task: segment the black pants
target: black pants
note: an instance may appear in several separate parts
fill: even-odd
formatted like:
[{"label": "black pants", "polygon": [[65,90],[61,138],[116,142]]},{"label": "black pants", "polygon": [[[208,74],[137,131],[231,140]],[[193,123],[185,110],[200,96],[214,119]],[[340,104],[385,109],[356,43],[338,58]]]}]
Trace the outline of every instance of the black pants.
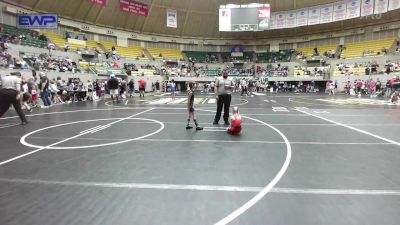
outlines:
[{"label": "black pants", "polygon": [[242,97],[244,92],[247,96],[248,94],[247,88],[242,88],[241,95]]},{"label": "black pants", "polygon": [[225,122],[228,121],[229,117],[229,110],[231,102],[231,95],[229,94],[224,94],[222,95],[218,95],[217,107],[217,111],[215,117],[214,122],[218,123],[221,117],[222,109],[224,106],[224,115],[223,117]]},{"label": "black pants", "polygon": [[11,104],[13,105],[20,118],[22,122],[27,122],[26,118],[23,112],[22,112],[20,100],[17,100],[16,97],[18,93],[17,92],[17,91],[10,89],[1,89],[0,92],[0,117],[2,117],[9,108]]}]

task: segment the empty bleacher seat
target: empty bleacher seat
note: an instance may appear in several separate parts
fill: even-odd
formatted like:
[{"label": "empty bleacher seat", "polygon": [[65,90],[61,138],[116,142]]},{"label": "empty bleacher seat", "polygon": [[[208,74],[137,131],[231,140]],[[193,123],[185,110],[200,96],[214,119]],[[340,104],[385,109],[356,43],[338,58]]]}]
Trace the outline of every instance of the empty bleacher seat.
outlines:
[{"label": "empty bleacher seat", "polygon": [[395,38],[389,38],[391,39],[387,39],[368,41],[345,44],[345,48],[343,52],[342,53],[342,58],[357,58],[367,56],[374,56],[383,55],[382,49],[389,49],[393,46],[395,42]]}]

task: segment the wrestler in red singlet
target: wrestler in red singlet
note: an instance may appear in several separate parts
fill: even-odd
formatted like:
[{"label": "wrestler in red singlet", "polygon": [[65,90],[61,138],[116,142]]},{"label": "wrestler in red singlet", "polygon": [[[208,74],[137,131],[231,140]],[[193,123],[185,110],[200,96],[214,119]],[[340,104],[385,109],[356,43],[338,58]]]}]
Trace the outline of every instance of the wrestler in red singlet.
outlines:
[{"label": "wrestler in red singlet", "polygon": [[231,134],[235,135],[240,133],[241,131],[241,121],[242,123],[241,117],[238,111],[238,107],[234,107],[233,111],[233,115],[231,117],[231,125],[227,130],[228,133]]}]

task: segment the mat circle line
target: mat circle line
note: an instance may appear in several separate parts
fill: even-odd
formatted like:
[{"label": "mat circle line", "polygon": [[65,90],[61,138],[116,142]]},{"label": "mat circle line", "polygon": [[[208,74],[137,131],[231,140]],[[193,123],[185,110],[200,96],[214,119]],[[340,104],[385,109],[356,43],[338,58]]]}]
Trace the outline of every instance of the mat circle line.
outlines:
[{"label": "mat circle line", "polygon": [[[291,160],[292,152],[291,145],[289,141],[285,135],[279,130],[273,126],[263,121],[250,117],[246,116],[242,116],[242,117],[262,124],[270,128],[280,135],[284,141],[286,146],[286,157],[284,162],[280,170],[270,182],[259,192],[248,201],[244,204],[231,213],[214,224],[215,225],[224,225],[228,224],[244,213],[258,202],[266,195],[267,195],[283,176],[287,170]],[[216,111],[210,110],[198,109],[199,111],[214,112]]]},{"label": "mat circle line", "polygon": [[159,129],[151,133],[138,137],[132,139],[128,139],[120,141],[100,144],[94,145],[80,146],[76,146],[54,147],[50,147],[35,145],[27,142],[26,139],[30,136],[36,133],[41,131],[50,129],[52,128],[64,126],[72,124],[101,121],[116,120],[121,119],[122,118],[106,118],[104,119],[99,119],[87,120],[70,122],[46,127],[44,128],[38,129],[29,133],[28,133],[21,137],[20,142],[22,144],[29,147],[35,148],[56,149],[77,149],[90,148],[101,147],[119,144],[125,143],[133,141],[138,140],[152,136],[160,132],[164,129],[165,125],[160,121],[151,119],[141,118],[130,118],[126,120],[137,120],[148,121],[156,123],[160,125]]}]

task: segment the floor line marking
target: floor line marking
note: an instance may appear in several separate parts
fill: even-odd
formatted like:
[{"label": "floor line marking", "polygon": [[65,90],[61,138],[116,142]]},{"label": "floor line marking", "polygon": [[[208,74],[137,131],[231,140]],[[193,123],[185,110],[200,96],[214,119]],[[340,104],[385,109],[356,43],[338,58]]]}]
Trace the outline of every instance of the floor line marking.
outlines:
[{"label": "floor line marking", "polygon": [[204,132],[228,132],[226,130],[222,130],[212,129],[203,129]]},{"label": "floor line marking", "polygon": [[[270,125],[277,126],[340,126],[340,125],[329,123],[325,123],[305,124],[275,124],[271,123]],[[363,126],[382,127],[395,127],[400,126],[400,122],[399,124],[378,124],[358,123],[351,123],[346,125],[359,126]],[[129,122],[122,122],[120,123],[125,123],[130,124],[128,123],[137,124],[150,124],[154,122],[140,121],[131,121]],[[257,123],[248,123],[244,122],[246,123],[242,123],[242,125],[255,126],[264,126],[264,125]],[[51,122],[73,122],[76,120],[51,120]],[[178,124],[182,125],[184,123],[180,122],[174,122],[170,121],[168,122],[164,122],[162,123],[169,124]],[[31,122],[48,122],[50,121],[44,120],[28,120]],[[14,126],[18,125],[20,124],[14,124],[16,125]],[[276,115],[278,114],[273,114]],[[283,114],[286,115],[288,114]]]},{"label": "floor line marking", "polygon": [[[41,151],[49,147],[53,147],[54,146],[68,141],[81,136],[85,135],[87,133],[78,133],[80,134],[64,139],[59,141],[44,147],[42,147],[32,151],[26,153],[12,158],[4,161],[0,162],[0,166],[11,162],[16,160],[30,155]],[[125,118],[123,118],[114,122],[107,124],[108,125],[114,124],[117,122],[124,121],[122,120],[128,119],[133,117],[147,112],[151,110],[153,110],[153,108],[135,114]]]},{"label": "floor line marking", "polygon": [[[68,181],[59,181],[36,179],[5,178],[0,178],[0,182],[9,183],[29,184],[48,185],[77,186],[111,188],[141,189],[171,190],[210,191],[235,192],[259,192],[264,188],[260,187],[240,186],[227,186],[205,185],[187,185],[165,184],[128,183],[98,182],[90,182]],[[271,193],[294,194],[330,195],[387,195],[400,196],[400,190],[384,190],[340,189],[332,189],[294,188],[282,188],[276,187],[271,190]]]},{"label": "floor line marking", "polygon": [[[280,170],[275,176],[267,185],[248,201],[244,204],[228,215],[214,224],[217,225],[225,225],[229,223],[234,220],[253,206],[269,193],[272,189],[279,181],[283,176],[288,168],[291,160],[292,152],[291,145],[289,141],[285,135],[281,131],[267,123],[263,121],[250,117],[241,115],[242,117],[265,125],[273,130],[279,134],[284,141],[286,146],[286,157],[284,162]],[[203,110],[201,111],[216,112],[211,110]]]},{"label": "floor line marking", "polygon": [[205,104],[209,98],[205,98],[200,104]]},{"label": "floor line marking", "polygon": [[87,133],[93,130],[96,130],[98,128],[102,126],[103,125],[99,125],[94,127],[93,127],[86,130],[79,132],[82,133]]},{"label": "floor line marking", "polygon": [[[162,122],[155,120],[143,118],[135,118],[131,117],[133,118],[129,118],[129,120],[139,120],[152,121],[152,122],[160,125],[159,129],[145,135],[133,138],[128,138],[121,141],[110,142],[98,144],[86,145],[74,146],[52,147],[47,147],[47,149],[81,149],[94,148],[108,146],[130,142],[144,138],[146,138],[156,134],[160,132],[164,129],[165,125]],[[20,138],[20,143],[26,146],[34,148],[41,148],[46,146],[36,145],[32,144],[26,141],[26,140],[34,134],[35,134],[44,130],[47,130],[52,128],[66,126],[66,125],[83,123],[87,122],[91,122],[106,121],[119,119],[121,118],[108,118],[104,119],[98,119],[79,121],[72,122],[59,124],[46,127],[35,130],[30,132],[26,134]]]},{"label": "floor line marking", "polygon": [[110,125],[104,125],[106,126],[102,126],[98,128],[91,131],[89,132],[92,134],[93,134],[100,131],[108,128],[112,126]]},{"label": "floor line marking", "polygon": [[[200,139],[181,139],[183,140],[177,139],[148,139],[144,138],[140,139],[134,141],[155,142],[192,142],[215,143],[219,142],[224,143],[243,143],[266,144],[286,144],[282,141],[246,141],[226,140],[222,140]],[[344,142],[336,142],[338,143],[332,142],[290,142],[291,144],[304,145],[392,145],[391,143],[383,142],[370,143]],[[75,140],[94,140],[94,141],[98,140],[111,141],[125,141],[131,139],[111,138],[89,138],[79,137]],[[31,136],[30,139],[38,139],[55,140],[59,140],[64,138],[49,137],[39,136]],[[20,136],[0,136],[0,138],[20,138]],[[226,130],[220,130],[225,132]],[[217,129],[212,131],[218,131]],[[59,149],[66,150],[61,148]]]},{"label": "floor line marking", "polygon": [[216,99],[214,98],[212,98],[208,100],[208,104],[215,104],[216,103]]},{"label": "floor line marking", "polygon": [[16,126],[21,124],[16,123],[14,124],[5,124],[0,126],[0,129],[8,128],[11,127]]},{"label": "floor line marking", "polygon": [[310,116],[312,116],[320,119],[323,120],[336,124],[340,126],[347,127],[345,128],[351,129],[358,132],[371,136],[393,144],[399,146],[400,146],[400,143],[383,137],[376,135],[367,131],[362,130],[358,128],[353,127],[345,124],[328,119],[317,115],[312,114],[308,112],[302,111],[304,110],[298,110],[297,108],[297,111],[301,112]]}]

